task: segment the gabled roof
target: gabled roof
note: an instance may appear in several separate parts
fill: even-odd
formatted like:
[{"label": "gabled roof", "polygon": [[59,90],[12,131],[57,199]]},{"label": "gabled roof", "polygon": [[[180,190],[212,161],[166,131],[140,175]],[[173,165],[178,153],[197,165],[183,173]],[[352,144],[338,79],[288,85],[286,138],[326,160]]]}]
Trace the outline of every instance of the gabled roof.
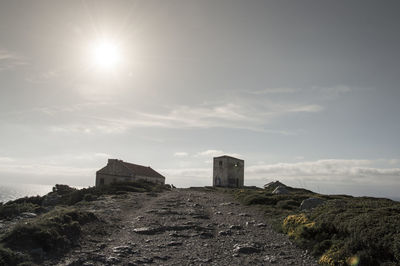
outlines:
[{"label": "gabled roof", "polygon": [[150,167],[129,163],[125,162],[121,160],[118,160],[118,161],[135,174],[140,175],[151,177],[166,178],[160,174],[156,171]]}]

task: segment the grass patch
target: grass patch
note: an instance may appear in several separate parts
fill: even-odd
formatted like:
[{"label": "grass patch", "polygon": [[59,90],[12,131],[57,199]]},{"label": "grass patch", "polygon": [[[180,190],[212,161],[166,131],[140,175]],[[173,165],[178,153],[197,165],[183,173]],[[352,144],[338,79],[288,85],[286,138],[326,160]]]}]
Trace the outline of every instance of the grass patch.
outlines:
[{"label": "grass patch", "polygon": [[[10,231],[2,237],[1,242],[3,246],[12,250],[13,252],[18,251],[33,257],[36,260],[41,259],[35,257],[38,250],[39,250],[52,255],[63,253],[69,250],[72,246],[76,244],[80,236],[81,230],[81,225],[94,221],[98,218],[92,213],[78,210],[74,208],[63,208],[59,207],[37,218],[31,222],[18,224]],[[14,258],[8,255],[4,258]]]},{"label": "grass patch", "polygon": [[[400,265],[400,203],[387,199],[364,197],[353,197],[345,195],[322,195],[306,190],[287,187],[291,194],[281,195],[272,194],[272,189],[219,189],[222,191],[232,193],[238,200],[247,205],[257,205],[265,212],[266,218],[276,230],[286,233],[300,246],[309,250],[319,258],[319,262],[324,265]],[[300,211],[299,207],[302,201],[312,197],[326,200],[324,204],[309,211]]]},{"label": "grass patch", "polygon": [[19,266],[26,265],[35,265],[31,260],[29,256],[19,252],[14,252],[14,251],[10,249],[0,245],[0,265],[21,265]]}]

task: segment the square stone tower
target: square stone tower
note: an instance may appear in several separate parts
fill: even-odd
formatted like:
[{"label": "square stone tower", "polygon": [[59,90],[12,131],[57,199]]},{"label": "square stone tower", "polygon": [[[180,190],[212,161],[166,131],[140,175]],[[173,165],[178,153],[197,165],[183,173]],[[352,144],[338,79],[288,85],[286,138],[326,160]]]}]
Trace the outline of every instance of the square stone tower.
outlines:
[{"label": "square stone tower", "polygon": [[214,157],[213,164],[213,186],[218,187],[230,187],[239,188],[244,186],[244,160],[224,155],[219,157]]}]

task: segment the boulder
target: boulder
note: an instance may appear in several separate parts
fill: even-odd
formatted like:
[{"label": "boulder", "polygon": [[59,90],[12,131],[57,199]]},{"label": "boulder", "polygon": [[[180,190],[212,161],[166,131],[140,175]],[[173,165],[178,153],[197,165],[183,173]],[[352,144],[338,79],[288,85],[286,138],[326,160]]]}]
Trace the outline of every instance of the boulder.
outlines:
[{"label": "boulder", "polygon": [[308,199],[303,200],[300,206],[300,209],[303,210],[309,210],[321,205],[326,201],[320,198],[310,198]]},{"label": "boulder", "polygon": [[272,193],[275,194],[290,194],[290,191],[285,187],[279,186],[277,187],[276,187]]}]

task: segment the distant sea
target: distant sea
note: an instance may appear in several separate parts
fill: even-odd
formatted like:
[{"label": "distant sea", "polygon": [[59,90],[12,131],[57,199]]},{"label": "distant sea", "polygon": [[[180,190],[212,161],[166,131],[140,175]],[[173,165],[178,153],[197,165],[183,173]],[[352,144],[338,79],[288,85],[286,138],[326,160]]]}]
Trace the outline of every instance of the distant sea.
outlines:
[{"label": "distant sea", "polygon": [[38,195],[42,196],[52,191],[52,185],[48,185],[28,184],[22,184],[8,183],[6,184],[1,184],[0,187],[0,202],[5,202],[19,198],[27,196],[34,196]]}]

